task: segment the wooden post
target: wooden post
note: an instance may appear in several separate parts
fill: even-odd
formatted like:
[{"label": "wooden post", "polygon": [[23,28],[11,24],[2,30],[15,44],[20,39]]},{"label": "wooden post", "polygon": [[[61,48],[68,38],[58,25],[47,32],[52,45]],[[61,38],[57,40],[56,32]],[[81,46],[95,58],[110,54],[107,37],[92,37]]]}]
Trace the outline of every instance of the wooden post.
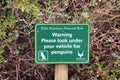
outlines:
[{"label": "wooden post", "polygon": [[55,66],[55,80],[68,80],[68,65],[60,64],[56,65]]}]

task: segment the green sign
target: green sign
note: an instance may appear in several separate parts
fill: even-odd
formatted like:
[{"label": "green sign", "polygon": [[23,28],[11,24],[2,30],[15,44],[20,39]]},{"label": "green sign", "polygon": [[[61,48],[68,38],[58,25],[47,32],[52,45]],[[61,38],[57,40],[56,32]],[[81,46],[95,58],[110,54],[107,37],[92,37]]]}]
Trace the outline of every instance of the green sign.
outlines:
[{"label": "green sign", "polygon": [[87,24],[37,24],[35,27],[35,61],[36,63],[45,64],[50,64],[66,63],[66,64],[73,63],[89,63],[89,25]]}]

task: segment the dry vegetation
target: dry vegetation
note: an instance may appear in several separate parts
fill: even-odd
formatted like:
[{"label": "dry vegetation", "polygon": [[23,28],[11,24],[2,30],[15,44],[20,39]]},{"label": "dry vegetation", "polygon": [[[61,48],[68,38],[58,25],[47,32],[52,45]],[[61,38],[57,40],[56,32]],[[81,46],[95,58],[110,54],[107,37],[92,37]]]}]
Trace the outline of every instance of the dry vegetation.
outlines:
[{"label": "dry vegetation", "polygon": [[120,5],[120,0],[54,0],[56,1],[50,0],[0,0],[0,80],[54,80],[54,64],[52,65],[38,65],[34,63],[34,27],[36,23],[89,23],[91,28],[90,35],[90,64],[81,64],[77,65],[73,64],[69,64],[69,79],[72,80],[120,80]]}]

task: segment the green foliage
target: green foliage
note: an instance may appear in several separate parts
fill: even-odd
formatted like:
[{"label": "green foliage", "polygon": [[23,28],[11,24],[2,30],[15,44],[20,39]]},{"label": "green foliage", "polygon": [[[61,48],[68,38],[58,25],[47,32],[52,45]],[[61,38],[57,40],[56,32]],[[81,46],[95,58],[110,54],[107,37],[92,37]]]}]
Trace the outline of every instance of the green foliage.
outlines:
[{"label": "green foliage", "polygon": [[92,0],[91,2],[91,6],[95,6],[94,7],[98,5],[98,4],[97,0]]},{"label": "green foliage", "polygon": [[117,4],[120,5],[120,0],[117,0]]},{"label": "green foliage", "polygon": [[29,0],[23,0],[19,1],[17,5],[15,6],[23,12],[26,12],[33,15],[35,17],[37,17],[39,12],[39,8],[38,5],[37,0],[36,0],[33,2]]},{"label": "green foliage", "polygon": [[[32,18],[34,21],[35,17],[36,19],[38,18],[39,10],[39,5],[38,0],[19,0],[17,3],[16,0],[12,1],[13,0],[1,0],[0,3],[1,3],[0,6],[0,43],[1,41],[0,45],[3,45],[1,46],[0,47],[0,64],[3,60],[4,62],[3,52],[4,54],[4,47],[6,46],[10,46],[11,43],[12,45],[14,41],[17,40],[18,36],[19,38],[19,32],[18,28],[19,29],[23,31],[24,32],[26,36],[30,35],[30,29],[31,31],[33,27],[30,27],[27,25],[22,21],[20,21],[16,22],[16,21],[19,15],[20,19],[22,15],[26,20],[31,21]],[[20,52],[20,50],[24,50],[25,49],[27,45],[24,43],[22,44],[21,44],[18,46],[17,47],[14,52],[14,53],[19,54]],[[17,25],[15,24],[19,25],[16,27],[17,29],[13,28]],[[16,14],[15,10],[16,12],[16,9],[18,13]]]},{"label": "green foliage", "polygon": [[[0,15],[0,42],[1,42],[0,46],[1,44],[0,49],[0,64],[3,60],[4,61],[3,55],[2,55],[4,52],[4,47],[9,45],[7,44],[12,42],[11,41],[15,40],[14,39],[13,34],[11,32],[15,30],[13,30],[13,26],[15,19],[15,17],[12,13],[12,9],[8,8],[10,7],[6,5],[8,4],[4,5],[7,7],[1,7],[0,9],[3,11]],[[5,4],[5,2],[2,3]]]}]

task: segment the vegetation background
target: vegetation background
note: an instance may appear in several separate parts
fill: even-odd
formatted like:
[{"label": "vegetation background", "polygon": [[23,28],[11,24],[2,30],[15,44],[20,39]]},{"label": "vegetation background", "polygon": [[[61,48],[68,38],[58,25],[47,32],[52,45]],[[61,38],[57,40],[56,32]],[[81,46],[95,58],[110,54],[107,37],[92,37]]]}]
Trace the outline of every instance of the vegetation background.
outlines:
[{"label": "vegetation background", "polygon": [[40,23],[89,23],[91,28],[90,35],[90,64],[78,64],[80,65],[69,64],[69,80],[120,80],[120,0],[0,0],[0,80],[54,80],[54,64],[52,65],[38,65],[34,63],[34,30],[35,24]]}]

